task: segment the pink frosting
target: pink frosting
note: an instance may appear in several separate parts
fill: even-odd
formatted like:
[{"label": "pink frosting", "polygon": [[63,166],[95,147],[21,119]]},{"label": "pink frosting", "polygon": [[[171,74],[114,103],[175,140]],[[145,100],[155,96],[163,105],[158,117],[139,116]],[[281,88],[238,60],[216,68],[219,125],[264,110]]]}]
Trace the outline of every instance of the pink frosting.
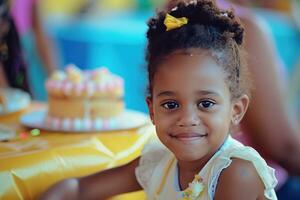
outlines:
[{"label": "pink frosting", "polygon": [[[109,92],[118,89],[122,91],[124,86],[124,82],[122,78],[116,75],[109,73],[108,69],[102,68],[99,69],[102,70],[103,74],[102,80],[98,81],[92,79],[96,70],[90,71],[86,71],[82,72],[83,79],[81,81],[77,82],[71,81],[73,80],[68,79],[68,75],[61,80],[56,80],[55,78],[49,79],[46,82],[46,88],[50,93],[53,91],[62,93],[67,96],[74,93],[75,94],[79,96],[83,93],[87,94],[88,96],[92,96],[96,93]],[[67,70],[70,70],[70,68],[67,68]]]},{"label": "pink frosting", "polygon": [[85,89],[83,84],[75,84],[74,87],[75,92],[76,90],[76,95],[78,95],[82,94],[82,93],[84,90]]}]

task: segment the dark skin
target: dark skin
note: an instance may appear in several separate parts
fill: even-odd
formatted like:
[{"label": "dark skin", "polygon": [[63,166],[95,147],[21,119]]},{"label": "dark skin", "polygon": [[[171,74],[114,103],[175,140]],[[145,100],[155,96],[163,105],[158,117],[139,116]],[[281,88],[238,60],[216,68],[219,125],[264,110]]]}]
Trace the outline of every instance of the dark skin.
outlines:
[{"label": "dark skin", "polygon": [[107,198],[118,194],[123,193],[140,190],[142,189],[136,180],[134,171],[138,164],[139,159],[135,159],[135,160],[126,165],[101,172],[85,177],[77,179],[76,178],[68,179],[57,184],[52,187],[45,193],[39,199],[49,200],[70,199],[77,200],[94,200],[107,199]]},{"label": "dark skin", "polygon": [[233,200],[246,199],[267,200],[264,196],[264,187],[263,183],[258,175],[256,170],[253,165],[249,162],[244,160],[238,159],[233,159],[233,160],[229,167],[222,171],[219,179],[215,195],[214,200]]},{"label": "dark skin", "polygon": [[[102,172],[79,179],[68,179],[57,184],[50,189],[39,198],[43,200],[76,199],[94,200],[106,199],[109,197],[122,193],[140,190],[142,189],[136,180],[134,174],[134,170],[138,163],[138,158],[127,165]],[[238,159],[234,159],[232,163],[228,168],[224,169],[220,176],[219,181],[215,195],[215,200],[230,200],[251,199],[264,200],[263,191],[264,186],[252,164],[246,161]],[[195,171],[188,171],[180,177],[180,184],[184,187],[192,180],[195,174]]]}]

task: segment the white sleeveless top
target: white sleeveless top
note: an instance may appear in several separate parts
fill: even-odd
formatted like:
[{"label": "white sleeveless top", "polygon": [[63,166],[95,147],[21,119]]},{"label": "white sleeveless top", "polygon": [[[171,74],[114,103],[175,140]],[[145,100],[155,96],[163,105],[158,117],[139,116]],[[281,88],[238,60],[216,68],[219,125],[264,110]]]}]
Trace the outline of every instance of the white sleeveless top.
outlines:
[{"label": "white sleeveless top", "polygon": [[[179,190],[177,162],[175,157],[168,149],[158,142],[152,142],[145,146],[142,152],[139,165],[135,171],[136,177],[138,181],[143,188],[147,195],[147,200],[183,200],[184,192]],[[197,198],[191,198],[191,200],[213,200],[219,176],[222,170],[228,167],[232,162],[231,158],[237,158],[249,161],[253,164],[265,186],[264,194],[267,199],[273,200],[277,200],[277,199],[274,189],[277,183],[275,175],[275,170],[268,166],[263,158],[253,148],[245,146],[236,140],[229,136],[221,147],[213,156],[199,173],[199,175],[202,179],[201,184],[205,185],[203,190]]]}]

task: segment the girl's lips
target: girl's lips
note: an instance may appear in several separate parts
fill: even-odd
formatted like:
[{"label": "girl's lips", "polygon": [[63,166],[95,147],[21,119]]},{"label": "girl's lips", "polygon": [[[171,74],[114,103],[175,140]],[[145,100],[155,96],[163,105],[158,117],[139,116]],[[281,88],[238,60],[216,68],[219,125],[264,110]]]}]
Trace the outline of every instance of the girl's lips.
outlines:
[{"label": "girl's lips", "polygon": [[176,134],[171,134],[171,137],[182,141],[188,141],[197,140],[201,138],[205,137],[209,134],[205,133],[205,134],[194,133],[180,133]]}]

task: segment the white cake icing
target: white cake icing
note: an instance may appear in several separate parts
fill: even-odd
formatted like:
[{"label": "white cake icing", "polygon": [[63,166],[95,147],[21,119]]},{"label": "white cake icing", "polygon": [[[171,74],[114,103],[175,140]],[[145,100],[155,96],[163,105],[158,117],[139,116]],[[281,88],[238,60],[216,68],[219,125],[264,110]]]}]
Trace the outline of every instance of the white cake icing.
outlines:
[{"label": "white cake icing", "polygon": [[48,115],[47,115],[44,121],[45,123],[45,128],[69,131],[88,131],[92,130],[96,131],[107,130],[113,129],[118,126],[119,122],[121,123],[119,119],[117,118],[110,118],[104,119],[98,118],[94,119],[86,118],[76,118],[72,119],[68,118],[62,118],[52,117]]}]

